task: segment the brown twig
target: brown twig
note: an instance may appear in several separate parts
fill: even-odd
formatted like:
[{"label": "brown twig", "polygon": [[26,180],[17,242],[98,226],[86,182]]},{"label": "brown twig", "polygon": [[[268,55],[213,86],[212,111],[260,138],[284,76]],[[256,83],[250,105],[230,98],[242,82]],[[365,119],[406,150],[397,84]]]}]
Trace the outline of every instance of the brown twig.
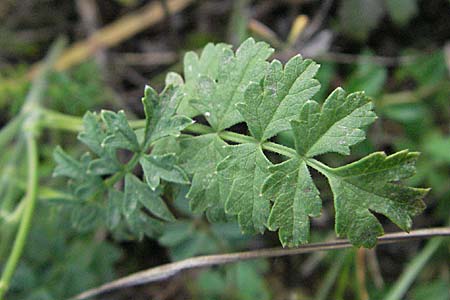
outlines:
[{"label": "brown twig", "polygon": [[[418,60],[421,56],[417,55],[413,55],[393,57],[372,55],[367,55],[353,54],[333,52],[326,52],[328,49],[324,49],[325,52],[321,51],[315,51],[319,54],[313,54],[305,53],[305,48],[300,52],[305,58],[309,58],[314,59],[318,61],[332,62],[342,64],[372,64],[389,67],[394,66],[403,65],[407,65],[412,63]],[[290,48],[275,54],[275,58],[276,58],[283,62],[287,61],[291,57],[299,53],[297,50]]]},{"label": "brown twig", "polygon": [[313,58],[320,60],[325,61],[335,62],[345,64],[364,63],[364,61],[368,61],[366,62],[382,66],[390,66],[407,65],[412,63],[420,57],[414,55],[394,57],[370,55],[362,55],[342,53],[332,52],[328,52]]},{"label": "brown twig", "polygon": [[129,65],[138,66],[154,66],[169,65],[175,63],[178,59],[178,54],[174,51],[152,51],[154,52],[138,53],[120,53],[121,58],[125,64]]},{"label": "brown twig", "polygon": [[[76,43],[69,48],[67,50],[56,63],[55,68],[58,71],[66,69],[84,60],[94,54],[98,49],[111,47],[116,45],[124,40],[153,25],[162,20],[165,16],[161,3],[159,2],[152,2],[142,8],[138,11],[129,14],[97,31],[85,40]],[[167,3],[169,10],[172,14],[178,12],[186,7],[194,1],[192,0],[168,0]],[[34,77],[39,66],[39,64],[32,67],[27,76],[29,80]]]},{"label": "brown twig", "polygon": [[320,7],[303,33],[301,37],[302,42],[303,41],[308,41],[315,33],[319,31],[328,15],[333,3],[333,0],[327,0],[323,1]]},{"label": "brown twig", "polygon": [[[226,264],[245,260],[303,254],[319,251],[324,251],[349,248],[353,245],[347,240],[343,239],[322,243],[314,243],[291,249],[277,248],[264,249],[233,253],[202,256],[187,259],[172,263],[166,264],[135,273],[117,280],[107,283],[97,288],[91,289],[76,296],[70,299],[79,300],[89,298],[106,292],[122,288],[139,285],[166,279],[182,271],[195,268]],[[378,245],[394,243],[414,239],[421,239],[430,238],[436,236],[450,236],[450,227],[442,227],[440,228],[434,228],[411,231],[410,233],[400,232],[387,234],[378,238]]]},{"label": "brown twig", "polygon": [[[99,23],[99,14],[97,5],[94,0],[77,0],[76,5],[79,16],[80,14],[81,22],[82,26],[87,37],[94,35],[98,31]],[[101,68],[103,75],[106,71],[106,60],[107,62],[106,54],[104,48],[100,48],[96,53],[94,53],[95,60],[97,64]]]}]

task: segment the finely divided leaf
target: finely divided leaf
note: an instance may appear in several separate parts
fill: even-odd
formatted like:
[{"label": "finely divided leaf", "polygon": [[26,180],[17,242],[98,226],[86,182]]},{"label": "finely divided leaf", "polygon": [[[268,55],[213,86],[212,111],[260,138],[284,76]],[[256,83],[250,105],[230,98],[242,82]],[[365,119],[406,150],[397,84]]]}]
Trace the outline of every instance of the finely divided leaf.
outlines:
[{"label": "finely divided leaf", "polygon": [[190,204],[191,210],[195,213],[202,212],[207,209],[212,209],[221,205],[221,188],[219,184],[216,168],[217,164],[225,158],[227,151],[225,142],[219,138],[217,134],[207,134],[199,136],[187,138],[181,140],[181,145],[182,151],[180,155],[180,161],[183,168],[189,173],[193,175],[190,189],[187,196],[190,200]]},{"label": "finely divided leaf", "polygon": [[69,186],[73,190],[73,194],[82,199],[90,200],[93,196],[98,195],[104,190],[104,186],[102,183],[102,177],[94,175],[89,173],[89,167],[92,161],[93,161],[90,153],[84,153],[80,159],[80,162],[83,167],[85,175],[83,177],[73,181],[69,181]]},{"label": "finely divided leaf", "polygon": [[148,236],[149,238],[153,238],[157,237],[162,234],[164,227],[164,223],[161,221],[150,217],[142,211],[136,209],[130,217],[126,220],[129,228],[134,235],[138,240],[142,239],[144,235]]},{"label": "finely divided leaf", "polygon": [[194,51],[187,52],[184,58],[184,74],[185,80],[187,85],[191,83],[194,85],[200,76],[207,76],[216,80],[219,74],[220,64],[221,63],[220,58],[224,50],[230,49],[232,46],[222,43],[216,44],[208,43],[202,51],[200,58]]},{"label": "finely divided leaf", "polygon": [[124,112],[120,111],[117,113],[110,111],[105,110],[101,112],[101,116],[107,128],[108,132],[108,136],[103,140],[102,145],[104,147],[118,148],[122,149],[126,149],[137,152],[141,149],[135,133],[129,124]]},{"label": "finely divided leaf", "polygon": [[102,145],[103,140],[107,137],[107,133],[102,127],[99,119],[96,113],[92,113],[88,111],[83,117],[83,130],[78,135],[78,139],[82,142],[94,153],[98,156],[103,156],[105,149]]},{"label": "finely divided leaf", "polygon": [[272,230],[279,229],[279,237],[283,246],[296,246],[308,242],[310,229],[310,223],[309,218],[319,216],[321,211],[321,200],[319,196],[319,192],[313,182],[306,164],[302,159],[294,158],[280,164],[272,166],[269,169],[272,174],[265,180],[262,190],[263,195],[274,202],[268,221],[268,227]]},{"label": "finely divided leaf", "polygon": [[80,160],[80,162],[74,159],[58,146],[53,153],[53,157],[57,164],[53,173],[54,176],[64,176],[71,179],[68,183],[69,188],[74,196],[79,199],[83,200],[96,193],[103,188],[101,178],[88,173],[88,167],[92,160],[88,153],[84,154]]},{"label": "finely divided leaf", "polygon": [[149,86],[146,86],[145,90],[145,94],[142,100],[144,107],[146,118],[144,149],[152,143],[166,136],[179,136],[181,130],[182,130],[194,122],[188,117],[176,114],[177,109],[184,95],[180,87],[168,85],[159,96],[156,91]]},{"label": "finely divided leaf", "polygon": [[77,206],[73,207],[70,218],[72,226],[80,232],[84,232],[96,227],[98,225],[99,217],[102,213],[99,207],[95,204],[88,204],[90,203]]},{"label": "finely divided leaf", "polygon": [[87,112],[83,118],[83,126],[84,130],[78,135],[78,139],[86,145],[87,145],[89,149],[99,157],[99,158],[91,160],[88,170],[91,174],[101,175],[112,174],[120,170],[120,164],[117,159],[115,153],[115,149],[110,147],[103,147],[102,143],[107,136],[107,132],[103,129],[99,118],[95,113]]},{"label": "finely divided leaf", "polygon": [[377,237],[383,234],[383,228],[371,211],[383,214],[402,229],[408,231],[411,227],[412,217],[422,212],[425,206],[421,199],[426,195],[428,189],[411,188],[393,182],[412,176],[415,169],[414,165],[419,154],[406,151],[402,151],[395,154],[388,156],[381,152],[374,153],[358,161],[342,167],[330,170],[324,173],[328,177],[334,196],[336,215],[336,231],[339,236],[347,236],[354,245],[358,246],[371,247],[375,246]]},{"label": "finely divided leaf", "polygon": [[113,158],[112,159],[110,155],[104,155],[106,156],[100,158],[94,159],[91,161],[88,167],[88,173],[96,175],[106,175],[113,174],[119,171],[121,167],[120,164],[115,157]]},{"label": "finely divided leaf", "polygon": [[244,102],[244,92],[247,86],[252,82],[259,82],[265,74],[268,64],[266,60],[273,52],[269,45],[263,42],[255,42],[253,39],[249,38],[238,48],[235,54],[229,48],[224,48],[219,54],[219,61],[217,79],[202,75],[197,78],[197,94],[198,98],[190,102],[198,111],[204,114],[210,124],[216,131],[220,131],[236,124],[242,121],[242,117],[234,105],[239,102]]},{"label": "finely divided leaf", "polygon": [[178,109],[178,113],[191,117],[194,117],[200,113],[189,104],[192,99],[199,99],[198,94],[198,81],[200,77],[206,76],[214,80],[217,80],[219,72],[219,66],[221,62],[220,58],[225,49],[230,49],[231,45],[221,44],[217,44],[215,45],[210,43],[205,46],[199,58],[199,56],[194,52],[187,52],[184,58],[184,73],[185,83],[183,87],[186,95],[182,100]]},{"label": "finely divided leaf", "polygon": [[351,152],[349,147],[365,139],[365,133],[361,128],[370,124],[376,119],[376,114],[372,111],[373,105],[369,98],[360,92],[347,95],[343,89],[337,88],[326,100],[321,109],[318,103],[314,101],[309,101],[302,106],[300,113],[299,120],[294,120],[291,122],[294,133],[295,143],[297,151],[301,156],[311,157],[329,152],[335,152],[348,155]]},{"label": "finely divided leaf", "polygon": [[298,112],[304,103],[310,99],[320,88],[320,84],[314,77],[319,67],[316,63],[309,59],[303,60],[299,54],[288,61],[284,68],[278,60],[273,60],[261,84],[257,82],[250,84],[246,90],[243,102],[237,103],[237,107],[247,124],[252,135],[258,140],[263,141],[268,139],[280,132],[290,129],[290,125],[289,121],[298,115]]},{"label": "finely divided leaf", "polygon": [[179,154],[181,150],[179,140],[179,138],[177,138],[169,136],[161,139],[156,142],[155,143],[152,147],[152,151],[151,152],[152,155],[160,155],[173,154],[178,157]]},{"label": "finely divided leaf", "polygon": [[124,198],[123,193],[112,188],[108,191],[108,195],[106,211],[106,224],[108,228],[108,229],[112,230],[118,226],[121,220],[121,204]]},{"label": "finely divided leaf", "polygon": [[76,179],[85,177],[85,171],[81,163],[73,158],[69,155],[59,146],[57,146],[53,153],[53,158],[56,162],[56,166],[53,172],[53,176],[64,176]]},{"label": "finely divided leaf", "polygon": [[[175,72],[168,72],[165,79],[165,85],[168,86],[173,86],[178,88],[182,88],[184,84],[184,81],[181,75]],[[181,102],[184,100],[182,98]],[[181,105],[181,103],[179,104]]]},{"label": "finely divided leaf", "polygon": [[145,175],[146,181],[152,190],[155,190],[159,185],[161,179],[171,182],[182,184],[190,184],[189,179],[186,173],[180,167],[176,165],[176,156],[172,153],[168,154],[162,155],[148,155],[141,157],[140,162]]},{"label": "finely divided leaf", "polygon": [[261,191],[262,185],[265,179],[269,174],[268,168],[271,164],[264,155],[261,148],[258,144],[249,143],[236,146],[229,146],[230,155],[217,166],[220,184],[218,185],[229,185],[230,187],[227,194],[223,196],[225,200],[225,207],[226,213],[238,215],[238,221],[243,233],[263,233],[265,228],[270,209],[270,200],[262,195]]},{"label": "finely divided leaf", "polygon": [[123,204],[123,210],[125,215],[127,219],[141,207],[141,205],[147,209],[154,215],[164,220],[168,221],[172,221],[176,220],[160,196],[160,193],[157,191],[152,191],[149,186],[141,181],[135,176],[132,174],[127,174],[125,177],[125,190]]}]

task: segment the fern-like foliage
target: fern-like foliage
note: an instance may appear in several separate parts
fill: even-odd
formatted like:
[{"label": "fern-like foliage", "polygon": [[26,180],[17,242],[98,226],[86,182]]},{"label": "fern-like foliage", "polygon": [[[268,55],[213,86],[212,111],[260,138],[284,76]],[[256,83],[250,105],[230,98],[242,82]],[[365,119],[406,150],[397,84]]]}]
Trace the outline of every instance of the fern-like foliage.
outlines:
[{"label": "fern-like foliage", "polygon": [[[189,185],[188,200],[193,213],[205,212],[211,221],[237,219],[243,233],[263,233],[266,229],[277,230],[282,246],[296,246],[309,241],[310,218],[320,216],[322,204],[320,193],[310,174],[311,167],[327,177],[333,193],[336,216],[336,234],[347,238],[356,246],[374,247],[377,237],[383,234],[383,228],[372,212],[383,214],[405,231],[410,229],[412,217],[424,210],[422,199],[428,190],[404,186],[398,181],[413,175],[418,154],[406,151],[387,156],[383,153],[374,153],[356,162],[336,168],[328,167],[313,157],[330,152],[348,156],[351,146],[365,139],[365,128],[376,120],[371,100],[361,92],[349,94],[338,87],[321,105],[311,99],[321,86],[314,77],[319,67],[314,61],[295,56],[284,65],[277,60],[267,61],[273,50],[265,43],[248,39],[235,52],[226,44],[207,45],[199,56],[192,52],[186,54],[184,62],[184,77],[175,73],[168,73],[164,90],[160,95],[147,86],[143,100],[146,118],[144,122],[129,122],[123,112],[102,111],[99,115],[88,112],[84,118],[84,131],[79,134],[79,139],[91,150],[77,161],[59,148],[55,151],[56,168],[54,174],[69,177],[69,190],[74,198],[73,224],[81,229],[101,223],[120,236],[158,236],[166,222],[175,222],[171,201],[179,185]],[[290,129],[294,134],[295,150],[269,141],[273,136]],[[227,131],[231,126],[246,122],[249,136]],[[118,159],[118,149],[124,149],[133,154],[125,164]],[[266,156],[267,152],[276,153],[282,162],[274,165]],[[192,118],[202,115],[209,125],[193,124]],[[135,171],[137,165],[141,166],[142,172]]]}]

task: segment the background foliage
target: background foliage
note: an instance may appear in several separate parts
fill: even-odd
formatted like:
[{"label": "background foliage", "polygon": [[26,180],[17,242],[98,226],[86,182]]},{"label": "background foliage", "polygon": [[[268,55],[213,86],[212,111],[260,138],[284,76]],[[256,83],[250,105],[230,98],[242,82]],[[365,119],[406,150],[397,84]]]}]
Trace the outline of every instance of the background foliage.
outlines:
[{"label": "background foliage", "polygon": [[[274,56],[284,62],[298,52],[319,62],[318,79],[323,84],[313,99],[320,102],[338,85],[350,92],[363,90],[374,99],[376,112],[379,118],[369,132],[369,139],[353,148],[351,157],[326,154],[320,159],[333,167],[342,165],[374,151],[383,150],[390,154],[405,148],[422,152],[417,174],[407,182],[414,186],[428,186],[432,189],[426,201],[428,207],[423,215],[414,219],[416,228],[444,225],[449,223],[450,199],[449,170],[450,124],[448,48],[450,3],[444,0],[423,1],[417,0],[388,1],[343,0],[339,1],[196,1],[181,12],[167,18],[112,48],[102,49],[93,57],[67,70],[53,73],[44,100],[46,108],[82,117],[86,110],[124,109],[130,118],[144,116],[140,101],[144,84],[150,84],[161,91],[167,71],[183,72],[181,61],[186,51],[203,47],[208,42],[224,41],[237,45],[250,36],[270,42],[275,48]],[[42,133],[39,151],[41,192],[28,245],[15,275],[8,299],[62,299],[118,276],[170,261],[198,255],[278,245],[276,234],[267,232],[264,236],[242,236],[238,226],[226,223],[210,225],[204,216],[187,210],[186,191],[182,186],[170,192],[177,222],[169,224],[135,224],[140,242],[124,231],[110,237],[102,227],[94,226],[95,214],[104,210],[90,210],[57,204],[64,200],[56,192],[65,182],[51,177],[55,164],[51,155],[55,145],[60,144],[72,155],[79,157],[87,149],[75,141],[73,133],[45,129]],[[207,299],[286,299],[364,299],[366,292],[374,299],[401,299],[404,295],[395,296],[394,290],[404,283],[402,273],[414,274],[414,284],[404,292],[407,299],[449,299],[449,240],[434,243],[416,242],[380,247],[376,251],[354,250],[237,264],[203,271],[194,271],[148,287],[134,288],[114,294],[115,299],[139,298],[176,299],[190,298]],[[0,6],[0,102],[2,125],[19,112],[29,88],[26,78],[32,64],[44,56],[52,40],[63,33],[72,41],[83,39],[99,28],[146,5],[143,1],[103,1],[96,1],[24,1],[5,1]],[[0,195],[1,210],[9,211],[6,203],[16,203],[23,195],[26,169],[19,144],[6,145],[0,160],[2,173]],[[312,221],[311,242],[334,237],[332,195],[325,180],[313,173],[324,203],[322,218]],[[11,238],[4,234],[5,220],[0,217],[0,265],[5,262]],[[277,136],[277,143],[294,146],[292,132]],[[397,230],[391,223],[378,215],[387,232]],[[81,216],[77,225],[82,234],[72,229],[73,215]],[[308,27],[302,28],[302,15],[309,17]],[[414,264],[421,257],[426,259],[427,264]],[[150,234],[142,230],[151,228]]]}]

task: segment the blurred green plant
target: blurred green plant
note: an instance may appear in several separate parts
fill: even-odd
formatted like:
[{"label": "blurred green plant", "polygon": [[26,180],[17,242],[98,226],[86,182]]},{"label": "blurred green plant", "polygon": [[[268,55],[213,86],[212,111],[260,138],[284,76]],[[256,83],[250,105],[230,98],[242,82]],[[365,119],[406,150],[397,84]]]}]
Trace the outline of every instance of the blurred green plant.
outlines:
[{"label": "blurred green plant", "polygon": [[7,299],[46,300],[54,300],[65,299],[86,289],[98,285],[115,277],[114,265],[121,256],[120,250],[114,245],[103,240],[96,239],[91,235],[81,235],[71,229],[67,211],[63,212],[53,207],[44,204],[37,207],[33,224],[28,241],[33,247],[26,248],[23,257],[13,278]]},{"label": "blurred green plant", "polygon": [[[67,71],[49,74],[48,83],[48,87],[45,101],[47,106],[51,107],[60,112],[78,116],[82,115],[88,110],[101,104],[108,102],[110,96],[105,91],[105,86],[101,79],[101,75],[96,64],[91,61],[87,61]],[[0,109],[8,108],[11,116],[15,115],[20,111],[30,85],[28,81],[24,80],[28,68],[24,65],[1,69],[0,74]]]},{"label": "blurred green plant", "polygon": [[[67,212],[58,211],[36,202],[41,201],[46,204],[49,199],[67,197],[49,188],[36,186],[40,178],[48,178],[49,171],[53,168],[50,149],[44,145],[38,148],[36,144],[41,135],[41,111],[45,95],[50,94],[45,105],[55,106],[62,110],[76,114],[81,114],[89,107],[103,101],[104,96],[99,93],[103,89],[92,64],[85,64],[69,74],[52,75],[50,71],[51,65],[63,47],[60,40],[51,51],[40,74],[32,84],[30,91],[26,97],[22,94],[30,87],[23,80],[25,68],[19,68],[18,72],[8,73],[1,83],[1,103],[9,106],[10,113],[19,112],[0,132],[0,143],[5,152],[1,159],[2,171],[0,182],[0,261],[2,272],[0,283],[0,299],[9,287],[8,299],[61,299],[105,281],[113,278],[113,266],[121,254],[116,247],[102,240],[95,241],[92,235],[86,236],[75,234],[68,225]],[[27,238],[35,245],[40,245],[41,251],[23,247]],[[86,100],[76,103],[70,100],[81,92]],[[32,226],[31,221],[33,215],[37,215]],[[23,251],[23,259],[18,263]],[[63,89],[65,93],[60,93],[59,88]],[[13,277],[16,266],[18,270]],[[28,182],[24,180],[28,175]]]},{"label": "blurred green plant", "polygon": [[339,27],[341,32],[356,40],[362,41],[366,40],[370,32],[377,27],[379,23],[385,15],[388,15],[394,24],[399,27],[404,26],[418,13],[418,0],[344,0],[340,2],[339,11]]},{"label": "blurred green plant", "polygon": [[[41,108],[39,128],[63,129],[82,133],[78,137],[91,149],[91,155],[85,155],[79,162],[57,149],[55,156],[64,169],[59,173],[72,176],[67,190],[63,192],[41,186],[37,198],[56,204],[64,213],[61,228],[71,224],[83,234],[77,236],[70,230],[53,232],[51,225],[54,219],[40,218],[41,214],[47,216],[51,209],[38,204],[35,224],[30,233],[31,243],[44,243],[57,254],[53,257],[40,257],[25,249],[23,262],[19,265],[8,295],[13,299],[60,299],[110,279],[119,251],[106,242],[94,243],[92,231],[110,229],[116,240],[154,238],[167,248],[172,259],[177,260],[197,255],[233,250],[248,246],[249,237],[241,234],[236,220],[246,208],[235,206],[236,190],[224,191],[225,196],[215,192],[214,172],[219,171],[224,184],[229,184],[238,163],[248,158],[239,156],[241,148],[234,154],[230,151],[210,149],[216,157],[213,161],[197,146],[188,156],[183,148],[202,139],[189,137],[186,133],[203,136],[211,134],[210,129],[195,125],[185,128],[181,137],[174,138],[189,121],[185,118],[173,119],[173,106],[162,108],[155,104],[178,97],[177,93],[169,89],[159,95],[146,89],[146,98],[153,100],[153,105],[146,105],[147,120],[127,121],[122,113],[85,114],[84,121],[68,115],[81,116],[86,110],[104,103],[107,96],[94,63],[88,62],[69,72],[50,74],[46,106],[64,114]],[[324,63],[316,76],[323,86],[312,98],[320,104],[339,81],[350,93],[364,89],[369,96],[376,98],[374,105],[380,119],[369,142],[357,145],[354,154],[361,155],[390,143],[397,150],[407,148],[419,150],[426,155],[417,163],[418,175],[406,181],[410,185],[427,185],[432,187],[432,202],[439,207],[431,212],[437,225],[446,222],[449,209],[448,168],[450,164],[448,150],[450,141],[446,125],[449,121],[448,98],[450,92],[444,54],[440,51],[395,68],[392,76],[403,91],[393,93],[385,87],[387,82],[392,89],[392,79],[387,67],[372,63],[370,51],[364,51],[363,60],[355,62],[348,78],[341,78],[335,63]],[[220,77],[217,53],[229,55],[227,45],[207,46],[200,57],[191,53],[186,56],[184,78],[172,73],[167,76],[167,85],[175,86],[185,93],[177,112],[192,117],[200,114],[222,133],[221,140],[213,142],[213,146],[250,142],[248,138],[225,131],[221,123],[229,123],[241,113],[231,109],[225,118],[214,116],[221,108],[201,100],[227,99],[215,91],[229,89],[233,82]],[[0,217],[1,232],[0,265],[8,250],[14,231],[4,224],[12,221],[16,226],[22,209],[13,210],[26,191],[26,183],[10,180],[14,177],[24,178],[27,174],[26,163],[18,163],[25,154],[24,142],[14,138],[25,117],[20,113],[0,134],[0,143],[6,150],[1,162],[4,171],[0,180],[2,201],[2,213]],[[238,299],[271,298],[262,274],[268,269],[265,262],[238,264],[200,273],[198,280],[191,283],[191,292],[196,298],[211,299],[229,298]],[[417,13],[417,1],[381,1],[349,0],[340,2],[339,26],[344,34],[358,40],[364,40],[386,14],[398,26],[405,26]],[[29,85],[19,79],[25,74],[26,67],[0,70],[0,108],[8,107],[12,116],[20,111]],[[338,281],[334,295],[342,299],[348,285],[352,261],[341,257],[328,273],[322,298],[327,296],[334,282]],[[421,299],[432,294],[437,299],[448,299],[448,282],[437,280],[429,286],[419,286],[412,290],[412,299]],[[46,176],[52,166],[47,146],[39,150],[41,179],[46,185],[59,187],[63,181],[56,179],[49,182]],[[274,229],[278,226],[274,216],[270,222],[265,219],[260,228],[245,223],[245,218],[239,220],[242,230],[253,226],[253,230]],[[292,131],[278,132],[276,141],[291,148],[296,147]],[[424,265],[419,265],[405,281],[399,281],[402,296]],[[269,94],[268,76],[255,75],[254,82]],[[71,155],[79,155],[81,146],[65,141],[65,147]],[[188,181],[198,185],[190,191],[191,203],[197,201],[197,209],[187,206]],[[191,35],[192,44],[203,45],[210,35]],[[242,40],[245,35],[245,22],[238,23],[239,33],[234,39]],[[340,163],[345,159],[321,154],[324,162],[334,160]],[[153,131],[165,130],[169,137],[152,137]],[[151,145],[151,152],[139,148],[153,139],[159,141]],[[199,212],[206,210],[211,224],[207,223]],[[384,125],[394,133],[383,136]],[[274,155],[279,163],[285,152]],[[55,240],[45,240],[49,234],[54,234]],[[76,255],[89,249],[90,255]],[[193,167],[192,153],[198,156]],[[212,204],[211,195],[220,199]],[[137,161],[142,167],[132,168]],[[171,118],[160,118],[167,113]],[[434,251],[426,253],[430,258]],[[187,157],[180,161],[181,154]]]}]

